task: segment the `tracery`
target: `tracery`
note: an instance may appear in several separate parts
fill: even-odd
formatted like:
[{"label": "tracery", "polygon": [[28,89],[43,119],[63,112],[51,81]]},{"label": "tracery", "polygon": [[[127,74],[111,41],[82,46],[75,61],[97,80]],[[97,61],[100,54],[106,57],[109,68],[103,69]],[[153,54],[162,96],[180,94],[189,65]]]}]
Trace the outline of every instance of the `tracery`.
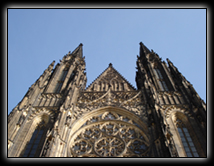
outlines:
[{"label": "tracery", "polygon": [[76,157],[127,157],[125,156],[132,157],[143,157],[148,156],[149,148],[149,141],[147,136],[136,122],[129,118],[118,114],[114,112],[107,112],[91,118],[75,133],[70,142],[71,142],[69,148],[71,156]]},{"label": "tracery", "polygon": [[180,119],[177,119],[176,124],[179,135],[183,145],[184,149],[186,153],[187,157],[199,157],[199,156],[196,149],[192,139],[188,130],[188,129]]}]

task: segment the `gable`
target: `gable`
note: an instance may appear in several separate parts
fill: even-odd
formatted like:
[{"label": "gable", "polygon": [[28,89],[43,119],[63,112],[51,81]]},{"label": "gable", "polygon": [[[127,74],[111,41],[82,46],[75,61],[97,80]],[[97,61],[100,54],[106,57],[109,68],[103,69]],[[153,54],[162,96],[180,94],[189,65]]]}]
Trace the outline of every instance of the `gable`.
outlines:
[{"label": "gable", "polygon": [[136,89],[122,76],[121,75],[117,70],[113,68],[112,64],[110,63],[108,68],[94,81],[86,88],[86,91],[105,91],[109,90],[109,88],[113,91],[135,91]]}]

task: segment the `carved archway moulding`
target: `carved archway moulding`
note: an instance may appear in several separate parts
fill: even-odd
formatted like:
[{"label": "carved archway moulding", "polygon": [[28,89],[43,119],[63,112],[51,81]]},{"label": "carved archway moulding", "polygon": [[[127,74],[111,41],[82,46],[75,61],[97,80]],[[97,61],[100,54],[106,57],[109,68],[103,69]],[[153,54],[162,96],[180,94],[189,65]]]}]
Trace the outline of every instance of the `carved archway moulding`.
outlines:
[{"label": "carved archway moulding", "polygon": [[28,118],[27,120],[28,122],[32,120],[36,121],[40,122],[38,121],[44,120],[46,124],[50,121],[53,122],[54,120],[54,112],[51,110],[43,108],[39,109],[37,109],[33,108],[33,112],[32,113]]},{"label": "carved archway moulding", "polygon": [[189,110],[188,105],[187,107],[174,105],[172,106],[167,107],[163,109],[162,108],[164,115],[164,117],[167,119],[171,116],[175,114],[177,112],[179,112],[187,116],[187,117],[191,117],[191,114]]},{"label": "carved archway moulding", "polygon": [[79,129],[80,129],[81,125],[82,127],[86,121],[91,118],[99,115],[106,112],[111,112],[119,114],[129,118],[131,120],[132,120],[140,126],[143,130],[143,131],[147,133],[148,132],[148,128],[147,126],[138,116],[123,108],[115,107],[111,106],[107,106],[105,107],[99,108],[92,111],[86,114],[78,120],[74,122],[74,124],[70,127],[72,128],[70,132],[71,134],[71,135]]},{"label": "carved archway moulding", "polygon": [[[124,109],[109,106],[91,112],[87,114],[75,123],[74,123],[70,133],[67,149],[67,153],[68,157],[74,156],[75,157],[118,157],[131,156],[142,157],[148,155],[149,147],[149,143],[148,130],[145,124],[140,119],[140,118]],[[93,117],[100,117],[97,119]]]}]

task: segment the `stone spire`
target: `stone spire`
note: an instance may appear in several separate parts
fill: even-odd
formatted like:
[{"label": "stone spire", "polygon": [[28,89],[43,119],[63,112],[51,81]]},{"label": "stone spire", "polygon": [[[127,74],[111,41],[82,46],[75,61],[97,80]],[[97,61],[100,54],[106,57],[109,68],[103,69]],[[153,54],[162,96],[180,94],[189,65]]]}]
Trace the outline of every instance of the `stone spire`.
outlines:
[{"label": "stone spire", "polygon": [[146,55],[146,54],[150,53],[150,51],[142,42],[138,43],[140,44],[140,57],[145,57]]}]

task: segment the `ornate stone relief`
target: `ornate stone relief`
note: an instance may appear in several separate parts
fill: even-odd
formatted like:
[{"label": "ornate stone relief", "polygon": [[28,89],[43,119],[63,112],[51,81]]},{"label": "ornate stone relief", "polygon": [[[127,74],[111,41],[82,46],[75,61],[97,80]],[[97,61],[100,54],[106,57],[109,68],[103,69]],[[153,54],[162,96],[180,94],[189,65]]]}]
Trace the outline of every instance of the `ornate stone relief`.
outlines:
[{"label": "ornate stone relief", "polygon": [[42,93],[40,97],[39,97],[37,102],[34,105],[34,107],[52,107],[59,106],[59,105],[61,102],[63,98],[62,94],[56,93]]},{"label": "ornate stone relief", "polygon": [[132,91],[126,92],[125,91],[121,92],[118,91],[114,92],[109,89],[107,92],[83,92],[81,93],[79,98],[78,98],[76,106],[74,107],[73,114],[73,120],[75,120],[79,118],[84,114],[93,110],[99,108],[106,106],[110,106],[121,107],[126,109],[135,114],[139,116],[144,117],[146,116],[144,107],[141,102],[141,92],[136,91]]},{"label": "ornate stone relief", "polygon": [[127,123],[129,123],[136,126],[141,129],[143,128],[139,126],[133,118],[123,115],[120,114],[112,111],[107,111],[105,112],[95,116],[90,117],[81,127],[83,127],[92,123],[101,121],[105,120],[103,121],[107,120],[106,121],[116,120],[119,121],[123,121]]},{"label": "ornate stone relief", "polygon": [[177,112],[180,112],[190,117],[192,117],[192,115],[190,111],[189,112],[189,108],[188,105],[176,106],[178,105],[171,105],[173,106],[163,107],[164,112],[163,110],[164,116],[167,120],[170,116],[170,114]]},{"label": "ornate stone relief", "polygon": [[55,111],[50,109],[42,108],[33,108],[32,111],[31,115],[29,116],[27,120],[28,122],[35,118],[40,119],[41,119],[41,116],[46,115],[45,118],[46,116],[45,120],[49,121],[50,118],[51,122],[55,121],[54,120],[55,115]]}]

